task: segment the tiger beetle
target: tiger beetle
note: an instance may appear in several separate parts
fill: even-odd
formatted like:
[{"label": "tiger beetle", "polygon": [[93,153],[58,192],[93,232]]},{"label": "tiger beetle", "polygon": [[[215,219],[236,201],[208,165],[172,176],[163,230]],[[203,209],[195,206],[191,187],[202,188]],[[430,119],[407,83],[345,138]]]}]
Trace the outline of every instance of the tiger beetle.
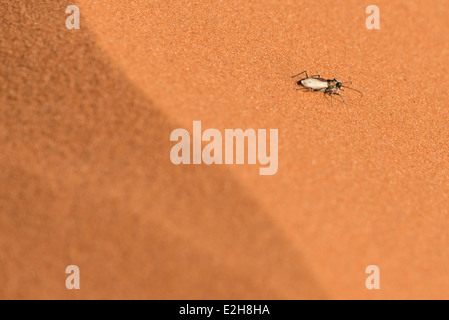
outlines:
[{"label": "tiger beetle", "polygon": [[322,92],[331,96],[331,106],[333,99],[333,95],[338,95],[341,99],[345,105],[347,105],[345,101],[342,96],[337,91],[345,91],[341,88],[346,88],[360,93],[362,97],[363,96],[362,92],[344,85],[344,84],[350,83],[349,84],[353,83],[349,81],[343,83],[337,79],[325,79],[320,77],[320,75],[313,75],[309,77],[307,71],[304,71],[290,78],[294,78],[299,76],[305,73],[306,77],[298,81],[297,80],[297,84],[303,87],[295,90],[309,90],[312,92]]}]

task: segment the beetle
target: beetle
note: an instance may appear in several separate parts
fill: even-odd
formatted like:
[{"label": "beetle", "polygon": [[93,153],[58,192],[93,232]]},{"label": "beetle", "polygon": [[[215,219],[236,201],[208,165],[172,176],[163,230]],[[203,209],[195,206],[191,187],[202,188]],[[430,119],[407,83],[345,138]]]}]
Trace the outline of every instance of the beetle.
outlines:
[{"label": "beetle", "polygon": [[322,92],[331,96],[331,106],[333,101],[333,95],[338,95],[341,99],[345,105],[347,105],[345,101],[342,96],[337,91],[345,91],[341,88],[346,88],[360,93],[362,97],[363,96],[362,92],[353,88],[343,85],[351,82],[350,81],[346,82],[342,82],[337,79],[325,79],[318,75],[313,75],[309,77],[307,71],[304,71],[300,73],[291,77],[291,78],[295,78],[305,73],[306,77],[297,81],[297,84],[303,87],[296,90],[309,90],[312,92]]}]

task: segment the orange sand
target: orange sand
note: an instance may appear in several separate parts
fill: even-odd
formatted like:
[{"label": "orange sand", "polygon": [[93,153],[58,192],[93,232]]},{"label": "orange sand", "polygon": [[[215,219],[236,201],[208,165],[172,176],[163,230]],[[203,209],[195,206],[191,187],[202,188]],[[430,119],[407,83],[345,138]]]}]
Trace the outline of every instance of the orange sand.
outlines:
[{"label": "orange sand", "polygon": [[[2,1],[0,5],[0,169],[0,298],[61,298],[235,299],[366,298],[449,298],[449,96],[449,2],[438,0],[344,0],[166,1],[41,0],[37,1]],[[174,166],[170,161],[170,132],[176,128],[191,129],[193,120],[201,120],[204,128],[279,128],[279,170],[275,176],[258,176],[258,166]],[[343,93],[348,106],[317,93],[295,91],[295,82],[288,77],[303,70],[346,81],[364,92],[364,99],[354,92]],[[76,264],[81,268],[81,291],[68,291],[65,287],[65,266]],[[381,291],[368,291],[365,287],[365,268],[372,263],[381,268]],[[76,3],[81,9],[81,31],[65,29],[65,7]],[[365,29],[365,8],[372,3],[380,6],[381,30]]]}]

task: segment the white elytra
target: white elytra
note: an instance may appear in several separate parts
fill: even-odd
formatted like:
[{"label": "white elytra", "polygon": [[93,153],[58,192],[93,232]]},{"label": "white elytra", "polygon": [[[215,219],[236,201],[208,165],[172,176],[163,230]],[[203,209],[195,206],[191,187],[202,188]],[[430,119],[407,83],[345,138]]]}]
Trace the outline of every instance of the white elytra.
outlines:
[{"label": "white elytra", "polygon": [[304,87],[309,88],[315,90],[319,90],[323,89],[328,88],[328,84],[327,81],[323,81],[318,79],[310,78],[306,78],[308,79],[301,80],[301,83]]}]

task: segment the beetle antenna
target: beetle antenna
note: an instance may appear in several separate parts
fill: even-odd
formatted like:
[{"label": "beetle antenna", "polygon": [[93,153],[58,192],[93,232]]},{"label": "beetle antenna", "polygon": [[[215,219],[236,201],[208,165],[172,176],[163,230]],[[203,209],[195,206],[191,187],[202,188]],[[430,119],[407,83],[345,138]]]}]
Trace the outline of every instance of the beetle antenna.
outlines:
[{"label": "beetle antenna", "polygon": [[300,73],[291,77],[292,78],[294,78],[304,73],[308,73],[305,71],[304,71]]},{"label": "beetle antenna", "polygon": [[360,91],[356,89],[346,86],[342,86],[342,87],[347,88],[360,93],[361,95],[362,97],[363,95],[364,94]]},{"label": "beetle antenna", "polygon": [[342,82],[342,86],[344,84],[350,83],[348,84],[352,84],[352,81],[348,81],[346,82]]}]

